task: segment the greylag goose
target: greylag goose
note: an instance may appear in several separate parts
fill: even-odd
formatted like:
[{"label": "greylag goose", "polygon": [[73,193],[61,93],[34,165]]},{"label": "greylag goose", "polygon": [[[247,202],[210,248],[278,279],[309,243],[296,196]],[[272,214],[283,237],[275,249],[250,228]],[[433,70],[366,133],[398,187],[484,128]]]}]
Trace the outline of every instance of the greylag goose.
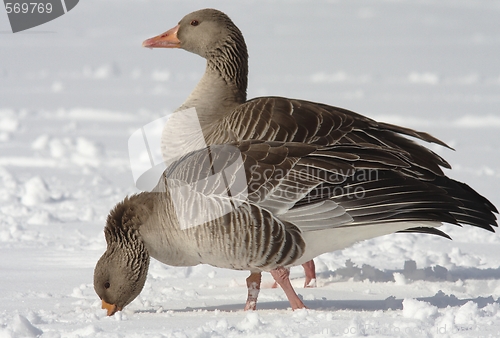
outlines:
[{"label": "greylag goose", "polygon": [[[364,129],[373,128],[381,131],[407,134],[431,142],[440,142],[426,134],[382,123],[377,123],[357,114],[337,108],[300,100],[293,100],[277,97],[267,97],[254,99],[247,102],[248,53],[243,35],[227,15],[215,9],[205,9],[187,15],[173,28],[162,34],[144,41],[143,46],[150,48],[180,48],[204,57],[207,61],[206,71],[199,83],[187,99],[175,112],[181,112],[195,107],[205,136],[202,144],[219,144],[230,141],[238,141],[252,139],[282,141],[293,141],[326,145],[341,142],[359,142],[361,138],[373,142],[361,132],[353,138],[343,136],[356,128]],[[253,285],[260,286],[260,274],[248,277],[249,297],[244,309],[255,309]],[[304,287],[314,286],[316,278],[314,261],[303,263],[306,277]],[[407,139],[399,140],[390,134],[391,140],[396,146],[406,148]],[[164,134],[167,140],[172,138],[172,130],[165,129]],[[377,137],[384,142],[385,136],[379,132]],[[173,148],[163,145],[162,150],[171,149]],[[164,154],[165,159],[172,154]],[[179,149],[184,147],[173,147]]]},{"label": "greylag goose", "polygon": [[[241,32],[224,13],[211,9],[205,9],[187,15],[172,29],[158,36],[144,41],[143,46],[151,48],[182,48],[208,59],[206,70],[198,85],[177,112],[181,113],[184,109],[195,108],[204,133],[204,144],[220,144],[233,143],[238,145],[260,141],[272,149],[278,147],[268,142],[293,142],[291,149],[310,146],[317,151],[314,156],[308,152],[301,161],[306,161],[310,167],[323,169],[325,153],[337,153],[331,149],[341,149],[343,154],[334,165],[341,165],[333,171],[344,170],[339,159],[357,161],[357,170],[378,163],[375,170],[384,170],[384,176],[391,170],[397,170],[399,180],[388,178],[372,181],[366,187],[371,194],[358,211],[352,201],[344,200],[337,203],[353,221],[340,227],[336,221],[329,225],[340,234],[349,233],[342,243],[318,245],[323,250],[332,251],[363,239],[397,231],[418,232],[446,235],[434,228],[442,222],[471,224],[490,230],[495,225],[494,206],[467,186],[445,178],[440,167],[450,168],[449,164],[435,153],[403,136],[405,135],[446,146],[443,142],[428,134],[385,123],[381,123],[347,110],[323,104],[277,97],[264,97],[246,101],[248,62],[246,46]],[[111,257],[110,251],[117,239],[107,233],[120,222],[135,223],[134,227],[142,230],[135,233],[141,242],[142,232],[151,232],[138,224],[147,219],[160,198],[145,193],[127,199],[111,213],[106,227],[107,251],[96,267],[95,282],[96,291],[108,308],[108,314],[122,308],[138,295],[144,278],[143,271],[133,286],[128,285],[123,295],[117,295],[115,289],[128,284],[121,270],[129,271],[125,263]],[[256,203],[270,217],[279,217],[284,214],[291,215],[303,210],[308,217],[307,205],[313,206],[311,210],[320,212],[317,205],[338,198],[321,190],[341,183],[354,188],[357,183],[336,180],[316,185],[300,200],[288,202],[286,209],[274,210],[272,196],[263,204]],[[260,271],[272,270],[277,283],[282,284],[294,309],[304,306],[287,285],[287,272],[282,267],[248,268],[252,273],[247,280],[249,291],[246,308],[255,308],[260,282]],[[442,195],[450,194],[454,208],[461,212],[448,210],[449,205],[438,203],[431,207],[430,195],[438,192]],[[161,232],[164,227],[161,220],[148,220],[149,227]],[[400,184],[401,177],[411,176],[419,186]],[[471,201],[469,206],[477,208],[467,211],[459,206],[463,198]],[[163,257],[162,248],[156,248],[144,256]],[[176,254],[177,261],[168,260],[171,265],[184,265],[186,259]],[[112,284],[117,286],[111,287],[109,269],[118,274]],[[307,237],[312,227],[298,228]],[[441,188],[443,180],[453,183],[453,187]],[[287,265],[311,262],[301,259]],[[419,197],[421,206],[415,206]],[[287,224],[295,222],[281,219]],[[142,240],[148,246],[146,236]],[[286,239],[287,246],[293,244]],[[315,269],[310,267],[306,274]],[[141,217],[135,215],[140,210]],[[374,227],[367,226],[370,221]],[[308,166],[301,162],[301,167]]]},{"label": "greylag goose", "polygon": [[423,232],[449,237],[437,228],[444,222],[458,225],[467,224],[491,231],[496,224],[495,206],[468,186],[411,161],[405,151],[388,146],[341,144],[326,147],[298,142],[285,142],[250,140],[230,144],[215,145],[185,155],[166,169],[155,190],[134,195],[117,204],[108,216],[105,228],[107,249],[96,265],[94,275],[94,287],[109,315],[121,310],[141,292],[146,279],[150,256],[168,265],[185,266],[208,264],[222,268],[251,271],[255,277],[262,271],[269,271],[284,291],[293,309],[305,307],[290,284],[288,267],[304,263],[323,253],[341,249],[363,240],[396,232]]}]

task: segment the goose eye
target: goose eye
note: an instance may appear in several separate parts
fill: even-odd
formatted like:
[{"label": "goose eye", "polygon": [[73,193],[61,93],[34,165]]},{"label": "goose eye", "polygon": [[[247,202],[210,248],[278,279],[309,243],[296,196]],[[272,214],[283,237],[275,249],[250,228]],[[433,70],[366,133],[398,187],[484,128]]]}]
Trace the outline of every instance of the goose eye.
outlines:
[{"label": "goose eye", "polygon": [[192,20],[190,24],[193,26],[198,26],[199,25],[199,21],[197,20]]},{"label": "goose eye", "polygon": [[107,281],[104,285],[105,289],[109,289],[110,287],[110,283],[108,282]]}]

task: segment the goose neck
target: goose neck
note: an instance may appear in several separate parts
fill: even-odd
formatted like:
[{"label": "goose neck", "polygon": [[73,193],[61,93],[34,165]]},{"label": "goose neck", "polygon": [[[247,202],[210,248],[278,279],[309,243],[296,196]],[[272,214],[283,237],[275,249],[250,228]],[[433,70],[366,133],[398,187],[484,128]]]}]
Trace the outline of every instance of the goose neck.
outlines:
[{"label": "goose neck", "polygon": [[207,61],[205,73],[195,88],[178,111],[194,107],[196,109],[202,124],[210,122],[215,120],[242,103],[246,102],[246,97],[248,70],[248,57],[245,45],[243,39],[230,38],[219,48],[217,48],[207,56]]}]

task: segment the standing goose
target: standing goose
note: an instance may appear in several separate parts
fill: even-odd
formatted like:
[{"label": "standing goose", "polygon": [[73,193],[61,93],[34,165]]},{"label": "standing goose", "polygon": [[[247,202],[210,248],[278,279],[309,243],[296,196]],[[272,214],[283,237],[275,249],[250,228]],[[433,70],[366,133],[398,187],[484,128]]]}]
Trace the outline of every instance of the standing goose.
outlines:
[{"label": "standing goose", "polygon": [[[210,145],[253,140],[296,142],[326,146],[343,144],[355,145],[369,149],[383,146],[400,152],[403,156],[416,165],[429,168],[432,173],[442,175],[440,166],[451,168],[446,161],[431,151],[402,136],[406,135],[445,146],[444,143],[428,134],[385,123],[381,123],[347,110],[323,104],[279,97],[262,97],[247,101],[248,54],[246,45],[242,34],[227,15],[215,9],[203,9],[186,15],[178,25],[164,33],[143,42],[143,47],[154,48],[180,48],[198,55],[206,59],[206,71],[196,87],[174,114],[195,107],[204,135],[204,141],[199,143]],[[256,294],[260,284],[260,273],[248,277],[249,296],[245,309],[255,309]],[[315,277],[313,261],[303,264],[306,274],[306,287]],[[172,139],[172,130],[164,129],[163,141]],[[163,145],[162,149],[165,153],[170,147]],[[164,158],[169,158],[172,154],[164,154]],[[183,146],[172,147],[182,150]]]},{"label": "standing goose", "polygon": [[[271,271],[277,282],[283,286],[293,308],[304,307],[289,284],[286,266],[306,263],[318,254],[343,248],[357,241],[398,231],[423,232],[445,235],[434,228],[443,222],[469,224],[491,230],[495,224],[494,206],[467,186],[446,178],[440,167],[450,168],[449,164],[438,155],[403,136],[409,136],[446,146],[443,142],[425,133],[376,121],[347,110],[317,103],[278,97],[264,97],[246,101],[248,57],[244,40],[240,31],[226,15],[217,10],[205,9],[187,15],[172,29],[143,43],[146,48],[181,48],[207,58],[207,68],[198,85],[175,114],[181,114],[184,109],[195,108],[202,127],[206,144],[226,146],[231,143],[244,155],[247,180],[254,185],[285,187],[304,185],[293,199],[283,202],[276,194],[268,193],[263,200],[253,199],[254,190],[250,189],[245,214],[247,218],[236,216],[229,219],[241,221],[232,228],[240,227],[243,233],[255,225],[255,219],[260,219],[263,227],[275,222],[287,231],[281,244],[295,253],[294,259],[265,261],[261,266],[254,266],[244,254],[234,257],[239,265],[211,257],[202,257],[202,247],[192,247],[190,252],[174,251],[166,247],[173,222],[168,194],[145,193],[128,198],[111,212],[105,229],[108,248],[96,267],[94,284],[97,292],[108,308],[108,314],[121,309],[138,295],[144,282],[149,255],[171,265],[191,265],[205,262],[217,266],[250,270],[248,308],[255,308],[261,271]],[[306,183],[292,175],[285,184],[273,175],[261,182],[268,162],[261,163],[262,158],[274,158],[277,152],[299,152],[301,156],[277,156],[286,162],[314,172],[312,182]],[[355,172],[371,169],[384,173],[375,180],[358,182],[345,173],[346,165]],[[365,198],[353,200],[350,194],[338,196],[333,193],[336,187],[346,188],[359,187],[369,192]],[[164,232],[166,239],[159,245],[149,233],[156,231]],[[174,164],[179,168],[200,165],[184,158]],[[325,173],[344,172],[343,179],[324,180]],[[175,175],[166,171],[165,180],[178,180]],[[435,195],[444,198],[445,202],[434,200]],[[272,235],[265,243],[276,242]],[[266,249],[247,247],[249,251]],[[230,242],[232,249],[239,243]],[[135,258],[124,261],[122,256]],[[260,234],[275,234],[266,230]],[[252,176],[255,171],[260,180]],[[200,259],[191,259],[198,254]]]}]

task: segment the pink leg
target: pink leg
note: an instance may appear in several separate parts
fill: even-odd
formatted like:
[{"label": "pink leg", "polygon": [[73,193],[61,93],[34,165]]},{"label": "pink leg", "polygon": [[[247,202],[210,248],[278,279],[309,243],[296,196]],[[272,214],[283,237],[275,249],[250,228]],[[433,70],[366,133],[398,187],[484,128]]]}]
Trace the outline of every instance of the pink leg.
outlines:
[{"label": "pink leg", "polygon": [[311,288],[316,287],[316,282],[315,265],[313,260],[311,260],[301,265],[305,268],[304,269],[305,275],[306,277],[304,285],[305,288]]},{"label": "pink leg", "polygon": [[256,306],[258,295],[260,291],[261,279],[261,274],[260,272],[258,273],[251,273],[249,277],[246,279],[248,290],[248,295],[246,304],[244,309],[245,311],[250,310],[256,310]]},{"label": "pink leg", "polygon": [[284,291],[290,303],[293,310],[297,309],[306,308],[306,307],[296,294],[290,282],[289,278],[290,270],[283,267],[279,267],[270,271],[271,274],[275,280],[281,287]]},{"label": "pink leg", "polygon": [[[316,287],[316,282],[315,265],[313,260],[311,260],[303,264],[302,264],[305,274],[306,278],[305,279],[304,288],[311,288]],[[272,287],[273,288],[277,288],[278,284],[275,282]]]}]

